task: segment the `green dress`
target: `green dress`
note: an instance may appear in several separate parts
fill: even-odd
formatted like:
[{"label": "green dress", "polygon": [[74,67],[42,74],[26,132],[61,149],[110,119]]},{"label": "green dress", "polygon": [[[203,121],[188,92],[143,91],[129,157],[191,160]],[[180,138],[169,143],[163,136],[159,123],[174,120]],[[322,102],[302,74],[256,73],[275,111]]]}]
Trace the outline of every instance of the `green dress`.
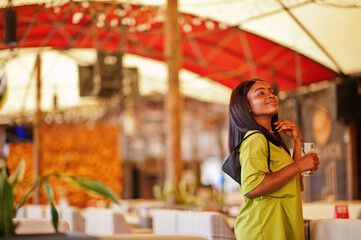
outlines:
[{"label": "green dress", "polygon": [[[242,185],[240,185],[240,190],[245,200],[245,204],[237,218],[235,226],[235,233],[237,240],[245,239],[250,240],[263,239],[261,240],[272,239],[277,240],[288,239],[293,240],[304,239],[304,228],[302,210],[302,204],[300,180],[298,176],[295,177],[279,189],[269,194],[249,200],[245,195],[259,185],[263,180],[265,175],[269,173],[267,161],[268,152],[267,141],[263,134],[258,134],[254,134],[245,140],[242,144],[240,150],[240,162],[242,167],[241,176]],[[269,142],[270,150],[270,169],[275,172],[294,162],[290,155],[284,149]]]}]

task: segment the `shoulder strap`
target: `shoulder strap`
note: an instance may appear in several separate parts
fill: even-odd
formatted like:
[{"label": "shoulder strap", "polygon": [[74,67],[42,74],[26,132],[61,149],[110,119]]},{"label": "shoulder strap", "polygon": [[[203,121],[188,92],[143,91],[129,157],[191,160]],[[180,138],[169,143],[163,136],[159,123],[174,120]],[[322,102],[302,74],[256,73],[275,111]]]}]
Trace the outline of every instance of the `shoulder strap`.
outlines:
[{"label": "shoulder strap", "polygon": [[257,131],[252,133],[251,133],[243,138],[241,140],[233,150],[234,151],[240,152],[239,151],[239,149],[243,141],[245,140],[252,135],[256,133],[262,133]]},{"label": "shoulder strap", "polygon": [[266,137],[267,141],[268,153],[267,164],[268,162],[268,169],[271,173],[272,171],[270,168],[270,151],[269,142],[267,138]]},{"label": "shoulder strap", "polygon": [[[239,151],[239,149],[243,141],[245,140],[252,135],[256,133],[260,133],[263,134],[262,132],[258,131],[251,133],[242,139],[233,150],[234,151],[240,152]],[[268,139],[266,138],[267,139],[268,155],[267,159],[268,169],[271,173],[273,171],[270,168],[270,148]]]}]

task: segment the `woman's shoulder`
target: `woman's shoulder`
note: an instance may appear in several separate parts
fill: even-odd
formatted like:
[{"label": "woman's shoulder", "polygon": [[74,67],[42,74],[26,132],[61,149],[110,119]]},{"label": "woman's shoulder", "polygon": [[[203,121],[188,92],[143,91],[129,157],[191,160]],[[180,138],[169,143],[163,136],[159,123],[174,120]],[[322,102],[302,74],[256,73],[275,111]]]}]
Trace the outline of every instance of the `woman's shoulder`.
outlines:
[{"label": "woman's shoulder", "polygon": [[262,147],[266,145],[267,144],[267,140],[263,133],[257,130],[251,130],[247,132],[243,139],[243,144],[241,144],[245,147],[248,146],[252,146],[252,148],[257,147]]},{"label": "woman's shoulder", "polygon": [[243,139],[243,142],[241,146],[239,151],[245,153],[251,151],[252,153],[260,151],[261,152],[265,152],[267,148],[267,140],[263,133],[257,130],[253,130],[247,132]]},{"label": "woman's shoulder", "polygon": [[257,130],[250,130],[245,134],[244,139],[245,140],[249,139],[247,140],[251,141],[258,140],[262,140],[267,141],[266,137],[264,135],[261,131]]}]

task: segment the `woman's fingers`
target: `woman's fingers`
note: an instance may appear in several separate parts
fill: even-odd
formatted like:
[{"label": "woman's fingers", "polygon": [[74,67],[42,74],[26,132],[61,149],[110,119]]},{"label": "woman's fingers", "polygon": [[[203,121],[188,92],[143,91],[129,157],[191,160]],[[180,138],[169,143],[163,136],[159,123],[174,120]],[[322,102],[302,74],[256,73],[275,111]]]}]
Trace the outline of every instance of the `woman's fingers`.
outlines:
[{"label": "woman's fingers", "polygon": [[317,153],[310,153],[308,154],[312,157],[313,165],[314,165],[312,169],[317,170],[318,168],[319,163],[320,165],[319,159]]},{"label": "woman's fingers", "polygon": [[292,129],[296,128],[296,126],[293,122],[284,120],[280,120],[280,121],[275,122],[276,127],[275,128],[279,130],[284,129]]},{"label": "woman's fingers", "polygon": [[284,120],[280,120],[276,122],[275,123],[276,127],[275,128],[278,132],[282,132],[286,134],[287,136],[291,138],[296,139],[298,134],[299,134],[297,126],[293,123],[295,122]]}]

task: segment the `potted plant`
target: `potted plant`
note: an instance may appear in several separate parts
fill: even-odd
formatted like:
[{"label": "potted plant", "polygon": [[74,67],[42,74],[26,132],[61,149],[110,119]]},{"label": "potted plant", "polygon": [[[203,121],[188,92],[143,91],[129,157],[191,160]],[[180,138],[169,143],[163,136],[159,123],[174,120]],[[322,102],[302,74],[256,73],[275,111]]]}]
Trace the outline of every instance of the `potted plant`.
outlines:
[{"label": "potted plant", "polygon": [[86,190],[96,194],[101,195],[116,203],[120,203],[119,197],[108,187],[100,182],[86,177],[81,177],[68,175],[63,173],[55,172],[37,178],[21,195],[19,201],[16,201],[14,197],[19,183],[23,180],[26,166],[24,160],[21,161],[14,173],[10,176],[7,174],[5,161],[0,158],[0,237],[7,237],[16,235],[15,234],[16,225],[13,219],[18,209],[25,204],[35,189],[43,185],[51,208],[52,223],[56,232],[58,232],[58,219],[59,221],[58,213],[54,205],[52,188],[48,182],[49,178],[54,177],[60,178],[85,189]]}]

